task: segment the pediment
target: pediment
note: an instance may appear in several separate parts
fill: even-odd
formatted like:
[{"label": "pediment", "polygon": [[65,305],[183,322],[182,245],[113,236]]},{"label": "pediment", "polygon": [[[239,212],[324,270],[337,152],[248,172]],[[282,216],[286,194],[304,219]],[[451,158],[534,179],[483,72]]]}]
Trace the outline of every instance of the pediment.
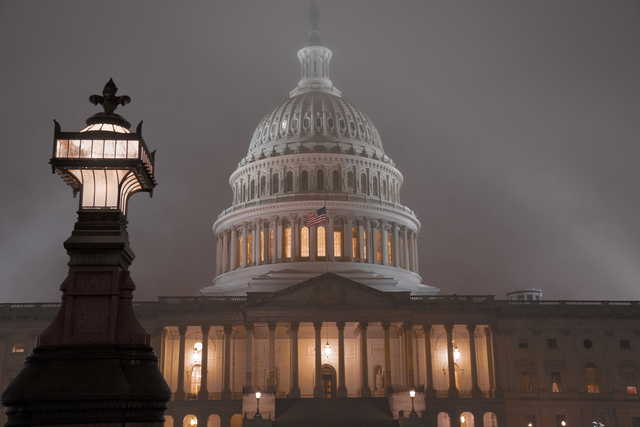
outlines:
[{"label": "pediment", "polygon": [[387,293],[369,287],[363,284],[333,273],[326,273],[276,292],[267,294],[255,293],[250,293],[249,298],[251,305],[265,307],[273,306],[278,307],[288,306],[302,308],[306,306],[315,308],[322,307],[384,308],[397,306],[398,297],[409,299],[409,293]]}]

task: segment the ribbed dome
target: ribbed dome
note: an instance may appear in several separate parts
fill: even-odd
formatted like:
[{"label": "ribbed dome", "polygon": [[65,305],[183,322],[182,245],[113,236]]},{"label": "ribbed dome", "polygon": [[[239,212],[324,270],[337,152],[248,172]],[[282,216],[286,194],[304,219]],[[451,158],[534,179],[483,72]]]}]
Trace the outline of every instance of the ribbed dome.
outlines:
[{"label": "ribbed dome", "polygon": [[321,91],[309,91],[288,98],[260,121],[251,139],[249,150],[249,154],[258,157],[263,154],[268,156],[273,149],[280,144],[313,142],[318,143],[331,142],[351,144],[356,151],[360,152],[364,146],[369,152],[373,147],[379,156],[383,154],[383,149],[379,133],[369,118],[355,106],[341,97],[333,94]]}]

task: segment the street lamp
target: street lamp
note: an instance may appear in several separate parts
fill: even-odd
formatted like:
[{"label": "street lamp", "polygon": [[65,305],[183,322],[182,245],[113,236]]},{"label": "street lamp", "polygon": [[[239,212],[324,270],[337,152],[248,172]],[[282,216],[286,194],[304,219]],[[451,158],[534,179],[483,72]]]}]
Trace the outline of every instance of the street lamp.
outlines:
[{"label": "street lamp", "polygon": [[414,402],[416,394],[416,391],[412,389],[412,390],[409,391],[409,395],[411,399],[411,415],[415,415],[416,414],[415,409]]},{"label": "street lamp", "polygon": [[260,416],[260,400],[262,396],[262,393],[259,391],[258,390],[255,394],[257,405],[257,410],[255,415],[258,416]]}]

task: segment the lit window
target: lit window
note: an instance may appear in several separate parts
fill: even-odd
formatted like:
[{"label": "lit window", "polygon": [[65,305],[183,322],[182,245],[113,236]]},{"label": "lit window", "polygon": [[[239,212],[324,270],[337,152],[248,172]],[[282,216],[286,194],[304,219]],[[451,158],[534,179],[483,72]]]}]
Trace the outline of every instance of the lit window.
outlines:
[{"label": "lit window", "polygon": [[265,231],[261,229],[260,234],[260,263],[264,263],[265,261]]},{"label": "lit window", "polygon": [[634,385],[628,385],[630,386],[626,386],[626,394],[632,396],[637,396],[638,394],[638,387]]},{"label": "lit window", "polygon": [[318,227],[317,228],[317,256],[320,257],[326,257],[326,230],[324,226],[320,226]]},{"label": "lit window", "polygon": [[363,257],[362,261],[366,261],[367,259],[368,253],[367,248],[368,250],[368,234],[366,230],[363,230],[363,247],[362,249]]},{"label": "lit window", "polygon": [[253,234],[250,230],[249,232],[246,241],[246,264],[249,265],[253,263]]},{"label": "lit window", "polygon": [[352,230],[352,256],[353,260],[359,260],[359,240],[358,227],[353,227]]},{"label": "lit window", "polygon": [[393,247],[392,236],[391,232],[387,232],[387,262],[389,265],[393,265],[394,254],[393,253]]},{"label": "lit window", "polygon": [[333,236],[333,241],[334,257],[338,258],[342,257],[342,231],[334,231]]},{"label": "lit window", "polygon": [[382,233],[380,230],[376,230],[374,235],[375,241],[374,239],[375,249],[375,262],[378,264],[382,264],[383,260],[382,245]]},{"label": "lit window", "polygon": [[584,368],[585,388],[587,393],[600,393],[599,382],[599,374],[598,369],[594,364],[589,364]]},{"label": "lit window", "polygon": [[12,349],[12,353],[23,353],[25,352],[25,348],[23,344],[13,344]]},{"label": "lit window", "polygon": [[284,256],[287,260],[292,258],[292,231],[291,226],[287,226],[284,228],[283,245],[284,252]]},{"label": "lit window", "polygon": [[303,226],[300,231],[300,256],[303,257],[309,257],[309,229],[307,226]]},{"label": "lit window", "polygon": [[557,393],[561,392],[562,387],[561,386],[561,376],[559,372],[552,372],[551,375],[551,390],[553,393]]}]

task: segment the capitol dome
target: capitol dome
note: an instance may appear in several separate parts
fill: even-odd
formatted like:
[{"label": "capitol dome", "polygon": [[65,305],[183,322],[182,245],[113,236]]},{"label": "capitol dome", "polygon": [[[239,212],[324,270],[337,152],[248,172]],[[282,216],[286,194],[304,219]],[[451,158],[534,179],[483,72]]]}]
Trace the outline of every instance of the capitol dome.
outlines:
[{"label": "capitol dome", "polygon": [[270,292],[279,290],[326,272],[333,272],[380,290],[430,294],[437,292],[436,288],[424,284],[418,270],[418,252],[417,239],[420,223],[413,211],[401,203],[400,192],[404,177],[384,150],[380,135],[370,118],[353,104],[345,100],[330,78],[331,51],[320,42],[316,15],[312,17],[307,46],[297,51],[301,67],[301,78],[288,97],[260,120],[251,138],[247,155],[241,159],[229,179],[233,194],[232,205],[220,214],[212,227],[216,240],[216,275],[212,285],[201,290],[204,295],[244,295],[248,292]]}]

